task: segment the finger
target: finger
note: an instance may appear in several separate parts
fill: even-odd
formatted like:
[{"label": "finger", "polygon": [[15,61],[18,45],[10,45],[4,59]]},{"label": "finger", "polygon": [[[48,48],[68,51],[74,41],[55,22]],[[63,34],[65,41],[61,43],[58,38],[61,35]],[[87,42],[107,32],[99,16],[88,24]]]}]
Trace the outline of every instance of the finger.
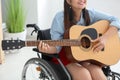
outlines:
[{"label": "finger", "polygon": [[44,44],[45,51],[48,49],[47,44]]},{"label": "finger", "polygon": [[100,41],[98,44],[97,42],[94,46],[93,44],[93,49],[94,49],[101,45]]},{"label": "finger", "polygon": [[38,46],[40,49],[42,46],[42,42],[41,40]]},{"label": "finger", "polygon": [[100,42],[98,43],[97,44],[93,46],[93,52],[99,52],[99,46],[101,46],[101,43]]},{"label": "finger", "polygon": [[42,43],[42,48],[44,48],[45,47],[45,43],[43,41]]},{"label": "finger", "polygon": [[47,51],[48,47],[47,49],[47,44],[43,43],[42,44],[42,51],[45,51],[43,52]]},{"label": "finger", "polygon": [[46,46],[48,50],[50,47],[47,43]]},{"label": "finger", "polygon": [[41,48],[40,46],[42,53],[44,50],[44,43],[42,41],[41,46]]},{"label": "finger", "polygon": [[40,41],[38,46],[38,50],[41,51],[42,51],[42,41]]},{"label": "finger", "polygon": [[101,45],[97,47],[94,49],[94,52],[98,52],[102,50],[103,49],[103,45]]},{"label": "finger", "polygon": [[99,38],[98,38],[94,40],[91,40],[91,42],[98,42],[99,40]]}]

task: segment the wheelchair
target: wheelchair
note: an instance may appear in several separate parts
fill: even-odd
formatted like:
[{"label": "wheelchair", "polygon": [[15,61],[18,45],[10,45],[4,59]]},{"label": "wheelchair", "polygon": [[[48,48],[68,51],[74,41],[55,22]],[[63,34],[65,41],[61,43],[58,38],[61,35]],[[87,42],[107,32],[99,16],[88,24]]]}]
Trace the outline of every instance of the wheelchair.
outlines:
[{"label": "wheelchair", "polygon": [[[72,78],[69,72],[65,66],[63,64],[59,58],[59,55],[57,54],[49,54],[41,52],[39,52],[37,48],[33,48],[33,52],[34,51],[36,52],[38,57],[29,59],[25,64],[23,68],[22,75],[22,80],[72,80]],[[34,29],[31,34],[32,36],[33,32],[36,32],[37,34],[37,40],[49,40],[51,39],[50,34],[50,29],[43,30],[39,30],[41,29],[35,24],[28,24],[27,27],[31,27],[34,28]],[[110,66],[105,66],[107,67],[103,67],[102,69],[104,73],[107,77],[108,80],[120,80],[120,74],[115,72],[111,71]],[[58,60],[59,64],[56,64],[51,61],[52,58],[56,58]]]}]

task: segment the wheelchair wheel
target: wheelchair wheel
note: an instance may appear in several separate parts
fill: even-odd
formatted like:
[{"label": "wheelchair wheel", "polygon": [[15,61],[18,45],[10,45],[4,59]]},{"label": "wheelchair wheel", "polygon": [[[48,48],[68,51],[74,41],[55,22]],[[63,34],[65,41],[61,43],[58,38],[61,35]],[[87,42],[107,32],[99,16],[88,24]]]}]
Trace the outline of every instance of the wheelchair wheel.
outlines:
[{"label": "wheelchair wheel", "polygon": [[48,62],[42,59],[38,58],[33,58],[29,60],[28,60],[24,66],[22,73],[22,80],[59,80],[59,79],[55,72]]},{"label": "wheelchair wheel", "polygon": [[110,72],[108,76],[107,77],[108,80],[120,80],[120,74],[115,72]]}]

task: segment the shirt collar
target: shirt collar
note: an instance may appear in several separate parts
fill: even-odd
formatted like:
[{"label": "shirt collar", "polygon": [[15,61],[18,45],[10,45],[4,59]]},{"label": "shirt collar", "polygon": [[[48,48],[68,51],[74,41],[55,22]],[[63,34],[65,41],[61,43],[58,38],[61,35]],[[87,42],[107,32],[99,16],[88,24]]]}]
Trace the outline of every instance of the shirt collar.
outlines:
[{"label": "shirt collar", "polygon": [[80,19],[77,23],[77,25],[85,25],[83,16],[83,12],[82,11]]}]

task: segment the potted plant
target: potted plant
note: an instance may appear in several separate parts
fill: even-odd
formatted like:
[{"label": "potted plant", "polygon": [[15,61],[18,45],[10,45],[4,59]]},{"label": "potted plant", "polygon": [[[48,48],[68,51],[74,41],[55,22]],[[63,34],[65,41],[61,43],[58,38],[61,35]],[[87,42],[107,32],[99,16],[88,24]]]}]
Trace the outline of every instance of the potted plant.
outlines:
[{"label": "potted plant", "polygon": [[7,12],[6,15],[6,29],[8,30],[5,30],[9,33],[14,34],[18,33],[16,34],[21,33],[24,31],[25,31],[25,21],[26,19],[25,14],[25,10],[23,5],[22,0],[7,0],[6,3],[7,6],[6,7]]},{"label": "potted plant", "polygon": [[8,8],[7,13],[7,19],[6,20],[8,31],[11,33],[21,32],[24,31],[25,17],[24,8],[22,4],[21,0],[9,0],[8,3],[9,1],[8,5],[7,10]]},{"label": "potted plant", "polygon": [[18,39],[25,40],[26,38],[25,22],[26,19],[25,14],[25,10],[23,5],[23,1],[21,0],[7,0],[6,3],[6,13],[7,11],[6,16],[6,31],[3,32],[3,35],[4,39]]}]

